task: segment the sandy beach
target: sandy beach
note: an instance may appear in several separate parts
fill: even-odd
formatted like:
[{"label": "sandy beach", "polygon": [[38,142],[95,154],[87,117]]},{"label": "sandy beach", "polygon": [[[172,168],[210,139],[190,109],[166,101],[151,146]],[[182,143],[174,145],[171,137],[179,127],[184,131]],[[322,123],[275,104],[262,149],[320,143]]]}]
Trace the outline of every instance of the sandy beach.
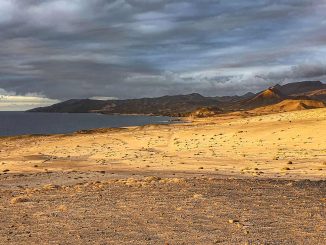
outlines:
[{"label": "sandy beach", "polygon": [[68,135],[1,137],[0,144],[1,228],[0,244],[23,244],[79,244],[200,244],[324,244],[326,240],[326,207],[326,109],[308,110],[261,115],[240,112],[171,125],[153,125],[116,129],[102,129],[80,132]]},{"label": "sandy beach", "polygon": [[149,171],[196,172],[220,174],[271,177],[304,178],[326,178],[326,109],[316,109],[258,116],[236,113],[223,116],[196,120],[192,123],[168,125],[153,125],[116,129],[101,129],[68,135],[0,137],[0,172],[14,173],[25,172],[68,171],[76,170],[89,171]]}]

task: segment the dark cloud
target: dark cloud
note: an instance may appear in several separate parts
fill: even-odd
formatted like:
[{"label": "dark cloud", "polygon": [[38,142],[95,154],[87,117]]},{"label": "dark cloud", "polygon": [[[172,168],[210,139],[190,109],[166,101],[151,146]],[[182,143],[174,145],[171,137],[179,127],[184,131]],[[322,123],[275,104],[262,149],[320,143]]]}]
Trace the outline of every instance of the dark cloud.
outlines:
[{"label": "dark cloud", "polygon": [[302,64],[294,66],[288,69],[271,72],[264,75],[258,75],[261,77],[265,79],[276,81],[293,80],[299,80],[297,79],[306,80],[321,80],[326,78],[326,64],[322,63],[310,63],[306,64]]},{"label": "dark cloud", "polygon": [[107,96],[125,98],[196,92],[209,95],[236,94],[259,90],[272,83],[313,79],[325,79],[326,31],[326,1],[314,0],[260,0],[256,1],[246,0],[231,1],[227,0],[180,1],[172,0],[92,0],[0,0],[0,88],[19,95],[35,93],[56,99],[80,98],[98,96]]}]

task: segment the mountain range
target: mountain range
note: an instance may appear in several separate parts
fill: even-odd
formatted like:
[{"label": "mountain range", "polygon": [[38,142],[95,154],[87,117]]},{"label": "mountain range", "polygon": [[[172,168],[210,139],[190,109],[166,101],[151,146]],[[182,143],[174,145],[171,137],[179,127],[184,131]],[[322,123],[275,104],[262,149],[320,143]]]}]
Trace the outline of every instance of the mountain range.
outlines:
[{"label": "mountain range", "polygon": [[249,92],[244,95],[240,96],[205,97],[197,93],[185,95],[164,96],[155,98],[148,98],[117,100],[103,100],[81,99],[72,99],[46,107],[40,107],[28,111],[30,112],[46,112],[69,113],[87,113],[120,114],[139,114],[154,115],[177,116],[187,116],[198,109],[209,108],[214,108],[214,111],[224,112],[253,109],[260,107],[276,104],[286,100],[314,100],[326,102],[326,84],[319,81],[304,81],[302,82],[290,83],[283,85],[278,84],[272,87],[266,89],[258,93],[253,93]]}]

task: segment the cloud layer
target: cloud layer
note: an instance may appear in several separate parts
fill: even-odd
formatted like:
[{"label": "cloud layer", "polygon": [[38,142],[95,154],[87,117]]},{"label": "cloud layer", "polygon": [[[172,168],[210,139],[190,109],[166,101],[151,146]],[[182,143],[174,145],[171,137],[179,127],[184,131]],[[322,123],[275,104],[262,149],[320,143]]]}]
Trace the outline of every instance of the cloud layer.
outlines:
[{"label": "cloud layer", "polygon": [[23,111],[37,107],[41,107],[53,104],[59,102],[59,100],[49,99],[44,97],[44,96],[36,94],[28,94],[28,93],[22,96],[21,95],[17,95],[14,93],[9,93],[6,91],[2,89],[0,89],[0,111]]},{"label": "cloud layer", "polygon": [[259,90],[270,84],[306,80],[326,80],[326,0],[256,0],[215,0],[189,1],[171,0],[92,0],[0,0],[0,88],[18,95],[32,93],[41,94],[49,98],[62,100],[72,98],[105,97],[131,98],[183,93],[198,92],[208,95],[237,94]]}]

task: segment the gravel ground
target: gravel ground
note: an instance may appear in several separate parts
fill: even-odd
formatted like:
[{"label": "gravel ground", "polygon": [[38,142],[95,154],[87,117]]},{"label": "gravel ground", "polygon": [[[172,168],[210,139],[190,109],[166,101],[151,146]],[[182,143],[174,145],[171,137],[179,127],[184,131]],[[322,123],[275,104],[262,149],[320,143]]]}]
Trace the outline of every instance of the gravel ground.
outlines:
[{"label": "gravel ground", "polygon": [[69,174],[57,173],[45,173],[17,175],[4,174],[0,175],[0,244],[171,244],[322,244],[326,244],[326,181],[260,179],[250,178],[242,179],[222,176],[182,175],[171,176],[165,173],[155,177],[144,174],[132,176],[126,174],[114,175],[110,173],[92,172],[94,173],[70,172]]}]

